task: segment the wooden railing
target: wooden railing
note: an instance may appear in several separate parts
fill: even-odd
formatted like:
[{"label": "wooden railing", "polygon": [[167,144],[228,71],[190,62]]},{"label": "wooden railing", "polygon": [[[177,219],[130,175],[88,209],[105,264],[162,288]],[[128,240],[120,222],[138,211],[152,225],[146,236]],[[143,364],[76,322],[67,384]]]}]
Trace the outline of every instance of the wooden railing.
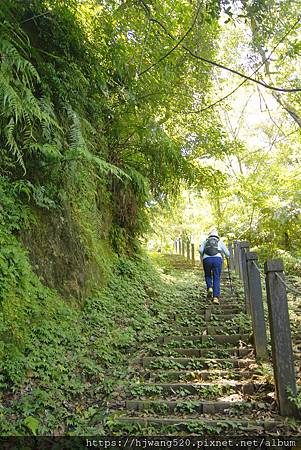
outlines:
[{"label": "wooden railing", "polygon": [[283,261],[278,259],[265,261],[263,273],[258,264],[258,254],[250,251],[250,247],[248,241],[234,241],[230,245],[231,265],[242,282],[244,287],[245,307],[252,320],[256,357],[263,360],[268,358],[266,330],[263,301],[262,282],[265,282],[268,313],[268,321],[271,340],[273,369],[277,400],[281,415],[294,417],[298,415],[297,409],[290,399],[291,394],[296,395],[296,379],[287,298],[287,286],[285,279]]},{"label": "wooden railing", "polygon": [[179,237],[174,240],[174,243],[175,253],[183,256],[194,265],[195,261],[195,244],[191,242],[191,240],[187,237]]},{"label": "wooden railing", "polygon": [[[285,280],[283,260],[267,260],[264,265],[264,272],[259,267],[257,253],[250,251],[249,241],[240,241],[234,240],[229,246],[230,255],[229,262],[230,272],[235,272],[243,284],[246,313],[251,316],[254,339],[254,345],[257,361],[268,360],[266,324],[264,311],[262,283],[265,282],[268,314],[268,323],[270,332],[272,353],[272,359],[277,400],[280,414],[284,416],[297,417],[299,412],[290,399],[291,394],[296,395],[296,381],[287,298],[287,285]],[[175,239],[175,253],[181,255],[195,264],[195,245],[186,236]]]}]

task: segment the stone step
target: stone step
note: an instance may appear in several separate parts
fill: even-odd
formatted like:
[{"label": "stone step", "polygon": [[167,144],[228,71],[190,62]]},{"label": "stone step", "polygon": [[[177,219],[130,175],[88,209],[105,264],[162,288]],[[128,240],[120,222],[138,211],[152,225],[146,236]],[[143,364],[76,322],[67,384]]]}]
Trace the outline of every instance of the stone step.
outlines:
[{"label": "stone step", "polygon": [[[236,311],[238,310],[233,311],[229,310],[222,311],[218,310],[213,310],[211,311],[210,309],[202,310],[200,309],[199,311],[194,313],[199,317],[199,318],[205,321],[209,321],[213,318],[215,318],[221,320],[229,320],[233,319],[236,315],[238,315],[243,311]],[[171,314],[171,318],[176,322],[178,318],[182,318],[186,316],[180,312],[176,312],[176,313]]]},{"label": "stone step", "polygon": [[[219,334],[215,332],[216,329],[212,330],[215,334],[211,334],[207,332],[209,330],[204,329],[203,334],[195,334],[191,335],[189,334],[185,335],[181,334],[174,335],[160,336],[157,340],[157,342],[164,344],[174,343],[179,342],[179,343],[184,342],[188,342],[186,343],[192,342],[196,344],[202,344],[202,337],[205,336],[213,336],[213,337],[217,335],[221,336],[226,335],[223,333]],[[237,335],[239,334],[238,332]]]},{"label": "stone step", "polygon": [[189,358],[181,357],[177,358],[171,357],[143,357],[135,361],[135,363],[139,364],[143,367],[146,367],[156,369],[166,369],[175,367],[182,368],[186,367],[192,369],[207,369],[215,367],[220,368],[240,368],[249,367],[249,366],[257,363],[254,359],[245,359],[213,358]]},{"label": "stone step", "polygon": [[206,313],[211,312],[211,314],[217,315],[228,314],[234,314],[245,313],[243,309],[238,307],[224,308],[226,307],[216,307],[214,308],[201,308],[197,310],[201,315]]},{"label": "stone step", "polygon": [[214,342],[224,344],[228,343],[235,344],[239,344],[241,340],[243,342],[248,342],[249,340],[249,335],[247,334],[238,334],[236,335],[203,335],[202,338],[202,343],[216,341]]},{"label": "stone step", "polygon": [[193,400],[183,401],[179,400],[175,401],[163,400],[125,400],[125,409],[132,411],[153,411],[161,414],[176,413],[186,413],[213,414],[223,412],[232,408],[239,407],[241,411],[245,408],[249,410],[255,408],[255,404],[251,404],[250,408],[250,402],[240,401],[201,401],[197,399]]},{"label": "stone step", "polygon": [[211,299],[207,299],[206,302],[207,302],[204,308],[203,307],[199,308],[202,310],[208,309],[222,311],[226,311],[236,309],[238,309],[239,311],[243,311],[245,307],[246,306],[242,303],[237,302],[227,302],[224,300],[220,300],[220,304],[214,304]]},{"label": "stone step", "polygon": [[212,320],[219,321],[229,321],[233,319],[234,319],[236,314],[222,314],[208,313],[205,317],[204,321],[209,322]]},{"label": "stone step", "polygon": [[249,379],[252,377],[253,373],[245,370],[243,371],[236,369],[232,369],[231,371],[211,369],[212,370],[172,370],[168,370],[160,372],[145,372],[140,375],[145,379],[153,382],[158,381],[186,381],[201,380],[203,381],[221,379],[230,379],[234,380]]},{"label": "stone step", "polygon": [[153,356],[164,355],[164,352],[171,352],[175,355],[177,354],[189,357],[201,357],[205,356],[212,357],[226,357],[230,355],[237,357],[243,357],[249,355],[253,350],[253,348],[229,348],[231,349],[223,348],[213,348],[170,348],[163,348],[156,350],[158,351],[154,350],[149,354]]},{"label": "stone step", "polygon": [[249,334],[239,334],[229,335],[221,334],[211,335],[205,334],[203,335],[175,335],[163,336],[160,342],[164,344],[172,341],[176,341],[180,342],[185,341],[191,341],[198,342],[202,344],[210,342],[216,342],[214,343],[224,344],[228,343],[233,344],[239,344],[240,341],[247,342],[249,341]]},{"label": "stone step", "polygon": [[199,398],[205,395],[205,398],[209,396],[218,397],[225,394],[229,395],[238,392],[244,395],[251,395],[256,392],[260,388],[267,386],[267,384],[248,382],[243,383],[232,380],[223,380],[222,385],[221,382],[193,383],[146,383],[142,384],[140,383],[134,384],[129,387],[129,392],[131,396],[139,398],[142,395],[151,397],[151,396],[174,395],[180,394],[182,396],[198,394]]},{"label": "stone step", "polygon": [[[172,328],[178,333],[176,336],[184,335],[183,336],[189,335],[204,334],[210,334],[208,335],[215,334],[224,334],[223,327],[222,329],[222,324],[216,325],[209,325],[211,324],[201,325],[200,323],[200,326],[182,326],[176,325]],[[231,327],[231,331],[237,334],[244,334],[244,330],[240,330],[238,325],[235,329],[233,325],[233,327]],[[158,341],[163,342],[163,340],[164,336],[160,336],[159,338],[158,336]]]},{"label": "stone step", "polygon": [[223,310],[227,310],[238,309],[243,310],[245,307],[245,303],[240,300],[235,299],[230,301],[226,299],[222,298],[219,300],[219,304],[213,303],[213,299],[206,299],[205,301],[207,302],[205,306],[206,310],[207,308],[217,310],[215,309]]},{"label": "stone step", "polygon": [[[173,340],[173,338],[183,338],[184,340],[188,340],[185,338],[189,338],[192,340],[198,340],[199,336],[206,335],[221,335],[226,333],[222,331],[223,330],[219,331],[218,326],[210,326],[212,325],[204,326],[197,327],[199,326],[188,327],[182,326],[174,326],[173,330],[168,329],[162,331],[162,335],[157,337],[156,340],[157,342],[164,343]],[[239,327],[237,327],[235,331],[237,335],[238,334],[245,334],[240,332]],[[176,334],[169,334],[171,331]]]},{"label": "stone step", "polygon": [[216,428],[221,432],[229,434],[229,432],[236,435],[252,435],[256,436],[260,433],[278,431],[283,422],[279,419],[263,419],[254,420],[254,418],[246,418],[242,419],[232,418],[223,419],[218,417],[214,419],[200,418],[197,416],[193,418],[183,418],[170,416],[169,418],[159,417],[117,416],[114,420],[114,429],[119,431],[122,425],[137,424],[135,425],[145,427],[154,426],[159,429],[164,427],[165,433],[168,426],[176,427],[176,431],[180,431],[191,432],[202,435],[205,433],[207,434],[216,434]]},{"label": "stone step", "polygon": [[[214,324],[210,325],[210,321],[207,325],[207,332],[203,334],[212,335],[218,335],[227,334],[227,333],[223,328],[223,324],[217,323],[219,324]],[[246,328],[241,328],[240,326],[231,324],[231,333],[238,334],[246,334]]]}]

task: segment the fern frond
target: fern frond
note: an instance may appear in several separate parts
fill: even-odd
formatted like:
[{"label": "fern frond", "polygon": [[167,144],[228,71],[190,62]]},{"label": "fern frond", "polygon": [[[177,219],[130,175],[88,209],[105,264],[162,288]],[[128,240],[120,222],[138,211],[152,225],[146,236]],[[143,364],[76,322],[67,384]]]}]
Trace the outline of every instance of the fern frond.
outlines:
[{"label": "fern frond", "polygon": [[14,72],[15,76],[21,80],[24,83],[29,86],[35,81],[39,82],[40,78],[38,72],[30,61],[22,56],[20,54],[14,45],[6,39],[1,38],[0,41],[0,52],[2,55],[2,59],[1,68],[4,72],[8,69]]},{"label": "fern frond", "polygon": [[92,159],[91,160],[98,168],[102,174],[110,174],[114,176],[120,180],[129,179],[130,179],[130,175],[125,172],[125,171],[121,169],[116,166],[109,163],[103,159],[100,158],[92,155]]},{"label": "fern frond", "polygon": [[[94,155],[88,150],[88,146],[83,136],[82,131],[82,117],[81,119],[69,105],[67,108],[67,115],[70,121],[69,138],[70,149],[69,152],[69,159],[78,158],[87,161],[91,163],[98,168],[101,175],[105,175],[110,174],[116,177],[121,180],[125,178],[130,178],[126,172],[114,165],[109,163],[102,158]],[[84,127],[90,131],[96,131],[87,120],[84,120]]]},{"label": "fern frond", "polygon": [[70,122],[69,133],[68,133],[70,148],[74,150],[81,149],[85,148],[86,146],[82,135],[81,128],[81,124],[78,116],[73,110],[70,105],[69,105],[66,110],[67,112],[67,116]]},{"label": "fern frond", "polygon": [[149,187],[147,178],[140,173],[142,172],[140,172],[133,167],[126,164],[125,169],[125,170],[127,174],[136,193],[141,197],[145,197],[145,198],[149,196]]},{"label": "fern frond", "polygon": [[15,123],[12,118],[5,128],[5,134],[8,145],[11,151],[12,152],[23,169],[26,174],[26,169],[24,164],[23,157],[22,153],[15,139],[14,133],[15,131]]},{"label": "fern frond", "polygon": [[[23,52],[25,46],[25,48],[30,46],[30,41],[29,37],[24,30],[23,31],[21,27],[16,27],[16,25],[15,21],[12,23],[4,19],[3,21],[0,21],[0,31],[3,36],[10,36],[14,46],[21,52]],[[0,17],[1,20],[3,18],[1,17]]]},{"label": "fern frond", "polygon": [[20,98],[18,94],[15,89],[14,90],[10,83],[10,80],[5,77],[3,73],[2,74],[0,70],[0,101],[2,104],[3,112],[7,117],[13,115],[17,124],[21,116],[22,110],[22,103]]}]

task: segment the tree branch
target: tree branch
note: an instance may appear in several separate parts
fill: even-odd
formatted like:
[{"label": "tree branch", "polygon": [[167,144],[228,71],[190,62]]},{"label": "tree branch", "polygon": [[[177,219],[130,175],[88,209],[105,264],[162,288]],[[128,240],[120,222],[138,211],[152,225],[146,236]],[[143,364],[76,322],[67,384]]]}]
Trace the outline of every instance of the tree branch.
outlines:
[{"label": "tree branch", "polygon": [[261,98],[265,106],[265,111],[267,111],[271,121],[278,129],[282,134],[283,135],[285,135],[285,133],[282,129],[280,125],[278,125],[276,121],[275,121],[273,117],[266,101],[262,93],[261,94],[259,87],[258,90],[258,94],[261,101]]},{"label": "tree branch", "polygon": [[36,20],[35,19],[40,17],[43,16],[50,14],[52,11],[50,10],[48,11],[47,11],[43,13],[41,13],[37,15],[31,17],[27,19],[22,21],[21,24],[23,24],[32,20]]},{"label": "tree branch", "polygon": [[[277,92],[273,92],[272,94],[275,99],[278,103],[292,118],[298,125],[301,128],[301,117],[299,113],[294,106],[282,98],[281,94]],[[263,60],[262,65],[264,65],[265,71],[265,75],[271,80],[271,74],[269,64],[266,63],[265,53],[260,43],[257,43],[256,46],[258,52]],[[252,18],[251,23],[251,30],[254,38],[257,34],[257,26],[255,18]],[[286,34],[285,37],[291,32],[291,30],[295,28],[299,22],[299,18],[289,30]]]},{"label": "tree branch", "polygon": [[146,28],[146,31],[143,46],[138,64],[136,71],[137,76],[141,70],[141,69],[143,58],[145,51],[147,43],[151,28],[151,22],[149,18]]},{"label": "tree branch", "polygon": [[197,59],[201,61],[212,65],[239,76],[243,78],[247,81],[251,81],[271,90],[281,92],[301,92],[301,88],[295,88],[291,89],[283,88],[279,88],[275,86],[270,85],[262,81],[258,80],[257,80],[251,76],[248,76],[236,70],[230,68],[214,61],[208,59],[197,55],[192,51],[188,48],[184,46],[182,46],[190,55]]},{"label": "tree branch", "polygon": [[[192,30],[195,24],[198,15],[200,10],[201,4],[199,4],[198,10],[192,25],[177,43],[164,55],[155,62],[138,74],[139,77],[146,73],[165,59],[174,51],[180,46],[193,57],[196,59],[224,70],[244,78],[244,82],[240,84],[237,88],[226,96],[219,100],[218,99],[218,103],[226,98],[234,93],[241,85],[247,81],[251,81],[264,87],[271,90],[279,92],[301,92],[301,88],[294,88],[290,89],[277,87],[256,79],[252,77],[262,66],[262,65],[268,63],[269,57],[265,59],[264,63],[259,66],[252,74],[251,76],[246,75],[234,69],[228,67],[222,64],[212,60],[203,57],[198,55],[188,47],[181,44],[186,37]],[[160,21],[151,17],[151,20],[159,25],[171,39],[175,40],[174,36],[173,36]],[[290,33],[292,29],[296,27],[300,19],[298,19],[289,30],[278,43],[276,46],[277,48],[284,38]],[[216,103],[214,103],[211,107],[215,106]],[[150,15],[150,11],[148,8],[148,12]],[[143,3],[144,4],[143,0],[139,0]],[[274,48],[271,53],[276,49]],[[204,110],[200,110],[201,113]]]},{"label": "tree branch", "polygon": [[[191,25],[188,29],[176,44],[165,54],[158,60],[142,71],[138,73],[138,77],[139,77],[146,73],[165,59],[173,52],[177,49],[192,30],[194,27],[201,9],[201,2],[200,2],[197,9],[194,19]],[[175,38],[172,39],[175,40]]]},{"label": "tree branch", "polygon": [[[271,58],[272,54],[274,53],[277,48],[284,40],[299,23],[299,17],[298,20],[294,22],[287,32],[285,33],[273,48],[267,57],[264,57],[262,63],[252,72],[251,77],[257,73]],[[242,86],[249,80],[245,79],[240,83],[234,89],[224,96],[212,103],[205,107],[198,110],[193,111],[181,112],[183,114],[193,114],[197,113],[197,114],[205,111],[214,107],[218,104],[225,100],[232,95]],[[277,95],[276,92],[275,95]]]}]

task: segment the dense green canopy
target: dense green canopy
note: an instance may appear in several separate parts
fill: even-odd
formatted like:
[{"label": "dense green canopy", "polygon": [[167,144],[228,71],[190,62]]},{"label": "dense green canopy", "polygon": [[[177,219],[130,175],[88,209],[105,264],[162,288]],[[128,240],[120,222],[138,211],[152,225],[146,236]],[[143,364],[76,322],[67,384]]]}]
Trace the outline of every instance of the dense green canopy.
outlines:
[{"label": "dense green canopy", "polygon": [[[166,332],[177,308],[180,317],[182,301],[195,299],[199,273],[191,277],[190,271],[172,276],[168,258],[157,271],[142,252],[143,237],[155,249],[170,250],[175,236],[191,236],[195,243],[215,225],[224,238],[249,239],[252,248],[270,256],[279,255],[285,259],[286,269],[300,270],[301,241],[300,104],[300,0],[1,0],[0,15],[0,386],[4,393],[1,399],[0,432],[6,434],[101,435],[104,431],[108,395],[117,379],[129,380],[123,371],[131,353],[159,337],[159,325]],[[191,321],[199,324],[199,303]],[[299,316],[295,321],[295,332],[300,324]]]}]

